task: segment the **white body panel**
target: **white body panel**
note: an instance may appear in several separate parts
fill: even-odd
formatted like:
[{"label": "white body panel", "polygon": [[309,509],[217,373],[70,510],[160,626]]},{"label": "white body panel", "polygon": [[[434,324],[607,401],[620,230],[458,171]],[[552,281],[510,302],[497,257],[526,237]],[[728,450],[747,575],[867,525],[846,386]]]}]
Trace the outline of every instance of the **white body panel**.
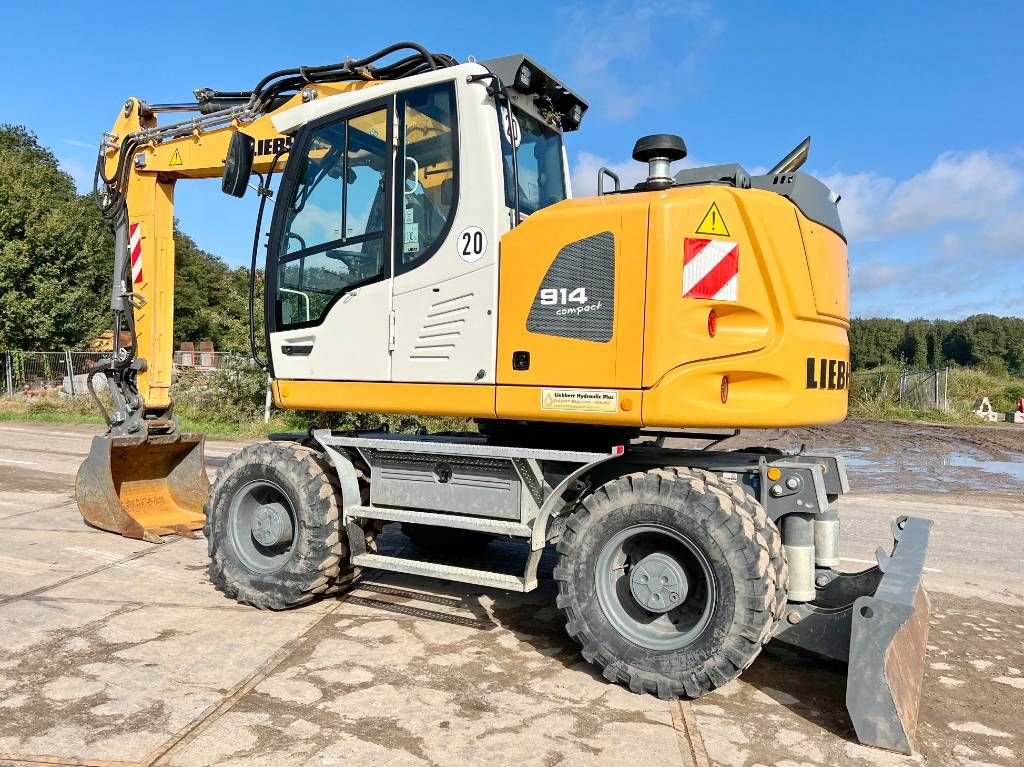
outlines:
[{"label": "white body panel", "polygon": [[[286,379],[357,381],[388,381],[390,377],[389,324],[390,280],[385,280],[351,290],[340,298],[327,314],[323,322],[318,326],[277,332],[270,335],[270,348],[273,355],[275,377]],[[281,351],[283,346],[310,345],[314,348],[308,356],[289,356]]]},{"label": "white body panel", "polygon": [[457,277],[447,278],[435,286],[428,286],[393,297],[396,321],[395,348],[392,357],[392,380],[406,382],[494,383],[495,333],[495,285],[496,265],[490,265]]},{"label": "white body panel", "polygon": [[[451,225],[438,250],[416,268],[357,290],[335,303],[319,327],[273,333],[269,341],[277,377],[322,380],[381,381],[494,384],[496,377],[498,264],[500,237],[510,229],[511,214],[505,200],[501,141],[495,102],[487,94],[487,82],[467,83],[467,76],[487,72],[480,64],[470,63],[377,85],[369,89],[317,99],[273,117],[275,129],[292,134],[306,123],[388,95],[440,82],[454,81],[458,120],[458,167],[456,203]],[[483,254],[460,255],[459,237],[468,228],[479,228],[487,241]],[[313,340],[314,348],[310,357],[290,357],[283,354],[280,347]],[[403,237],[401,230],[392,232],[392,242]]]}]

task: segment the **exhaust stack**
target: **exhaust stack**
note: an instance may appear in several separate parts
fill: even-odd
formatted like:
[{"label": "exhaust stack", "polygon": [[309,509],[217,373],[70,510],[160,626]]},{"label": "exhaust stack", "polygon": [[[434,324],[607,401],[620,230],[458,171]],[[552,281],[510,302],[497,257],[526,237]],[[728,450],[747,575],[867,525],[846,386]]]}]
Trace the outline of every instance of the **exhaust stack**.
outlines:
[{"label": "exhaust stack", "polygon": [[683,138],[672,134],[654,134],[640,138],[636,143],[632,153],[633,160],[648,163],[648,178],[637,188],[654,189],[664,188],[672,185],[673,181],[670,171],[671,163],[687,157],[687,151]]}]

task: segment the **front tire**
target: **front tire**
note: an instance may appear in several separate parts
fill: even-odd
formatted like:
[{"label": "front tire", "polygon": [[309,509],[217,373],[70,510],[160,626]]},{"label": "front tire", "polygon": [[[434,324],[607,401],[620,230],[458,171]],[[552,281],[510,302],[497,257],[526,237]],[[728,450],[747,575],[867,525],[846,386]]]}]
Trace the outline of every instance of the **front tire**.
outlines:
[{"label": "front tire", "polygon": [[608,482],[586,498],[569,519],[557,548],[561,558],[553,573],[558,586],[557,603],[565,615],[568,633],[581,644],[584,657],[601,668],[605,677],[640,693],[651,693],[663,698],[698,697],[730,681],[752,663],[771,634],[777,608],[776,571],[767,545],[748,509],[711,476],[673,467],[636,473]]},{"label": "front tire", "polygon": [[340,528],[340,484],[328,463],[315,450],[295,444],[270,442],[250,445],[230,457],[220,472],[205,506],[210,578],[216,588],[237,601],[262,609],[280,610],[302,604],[347,584],[356,574],[348,559],[348,549]]}]

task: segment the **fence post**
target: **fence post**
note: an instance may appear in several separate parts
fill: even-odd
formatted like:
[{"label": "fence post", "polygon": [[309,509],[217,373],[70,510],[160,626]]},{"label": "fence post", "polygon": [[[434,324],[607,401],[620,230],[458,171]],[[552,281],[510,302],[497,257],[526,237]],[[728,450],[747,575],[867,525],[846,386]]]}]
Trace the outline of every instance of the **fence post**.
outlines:
[{"label": "fence post", "polygon": [[11,351],[6,351],[6,383],[8,396],[13,398],[14,394],[13,385],[12,360]]},{"label": "fence post", "polygon": [[74,379],[74,372],[71,354],[70,350],[66,349],[64,353],[66,361],[66,367],[68,374],[70,395],[75,397],[76,393]]}]

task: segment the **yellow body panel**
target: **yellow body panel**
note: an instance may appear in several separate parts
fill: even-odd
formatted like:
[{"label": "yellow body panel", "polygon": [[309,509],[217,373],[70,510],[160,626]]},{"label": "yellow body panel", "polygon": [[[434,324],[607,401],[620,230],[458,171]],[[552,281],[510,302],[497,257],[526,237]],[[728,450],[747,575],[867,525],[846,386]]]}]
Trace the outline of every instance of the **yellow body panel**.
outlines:
[{"label": "yellow body panel", "polygon": [[142,281],[131,287],[143,300],[134,311],[137,339],[137,356],[147,361],[146,369],[138,372],[138,386],[148,408],[167,408],[170,404],[170,393],[173,347],[173,315],[175,282],[173,228],[173,204],[174,184],[151,175],[137,178],[129,187],[127,198],[130,224],[139,224],[141,239]]},{"label": "yellow body panel", "polygon": [[[563,202],[532,217],[502,239],[500,280],[497,414],[499,418],[626,424],[653,427],[763,427],[836,422],[846,417],[848,368],[848,283],[845,242],[834,232],[805,218],[789,200],[773,192],[717,186],[697,186]],[[614,336],[605,343],[528,332],[527,315],[551,261],[564,245],[607,230],[615,236]],[[683,248],[687,238],[733,242],[739,249],[739,278],[736,301],[683,297]],[[577,387],[596,392],[614,392],[620,404],[619,412],[561,412],[543,407],[542,387]],[[724,225],[716,235],[697,233],[713,204]],[[529,370],[513,370],[512,357],[517,350],[531,353]],[[715,312],[715,335],[709,331],[709,313]],[[815,388],[809,386],[808,365],[813,365]],[[723,403],[723,378],[728,394]],[[824,379],[818,370],[824,359]]]},{"label": "yellow body panel", "polygon": [[464,417],[494,418],[494,386],[467,384],[444,384],[322,381],[277,379],[273,384],[274,403],[280,408],[331,411],[373,412]]},{"label": "yellow body panel", "polygon": [[[643,303],[646,266],[648,203],[641,195],[633,196],[584,198],[560,203],[536,213],[502,238],[499,283],[497,384],[639,389],[644,331]],[[603,232],[611,232],[615,240],[614,336],[605,343],[536,334],[527,331],[527,318],[539,285],[561,248],[567,244]],[[523,371],[512,370],[512,355],[515,350],[531,351],[531,369]]]}]

